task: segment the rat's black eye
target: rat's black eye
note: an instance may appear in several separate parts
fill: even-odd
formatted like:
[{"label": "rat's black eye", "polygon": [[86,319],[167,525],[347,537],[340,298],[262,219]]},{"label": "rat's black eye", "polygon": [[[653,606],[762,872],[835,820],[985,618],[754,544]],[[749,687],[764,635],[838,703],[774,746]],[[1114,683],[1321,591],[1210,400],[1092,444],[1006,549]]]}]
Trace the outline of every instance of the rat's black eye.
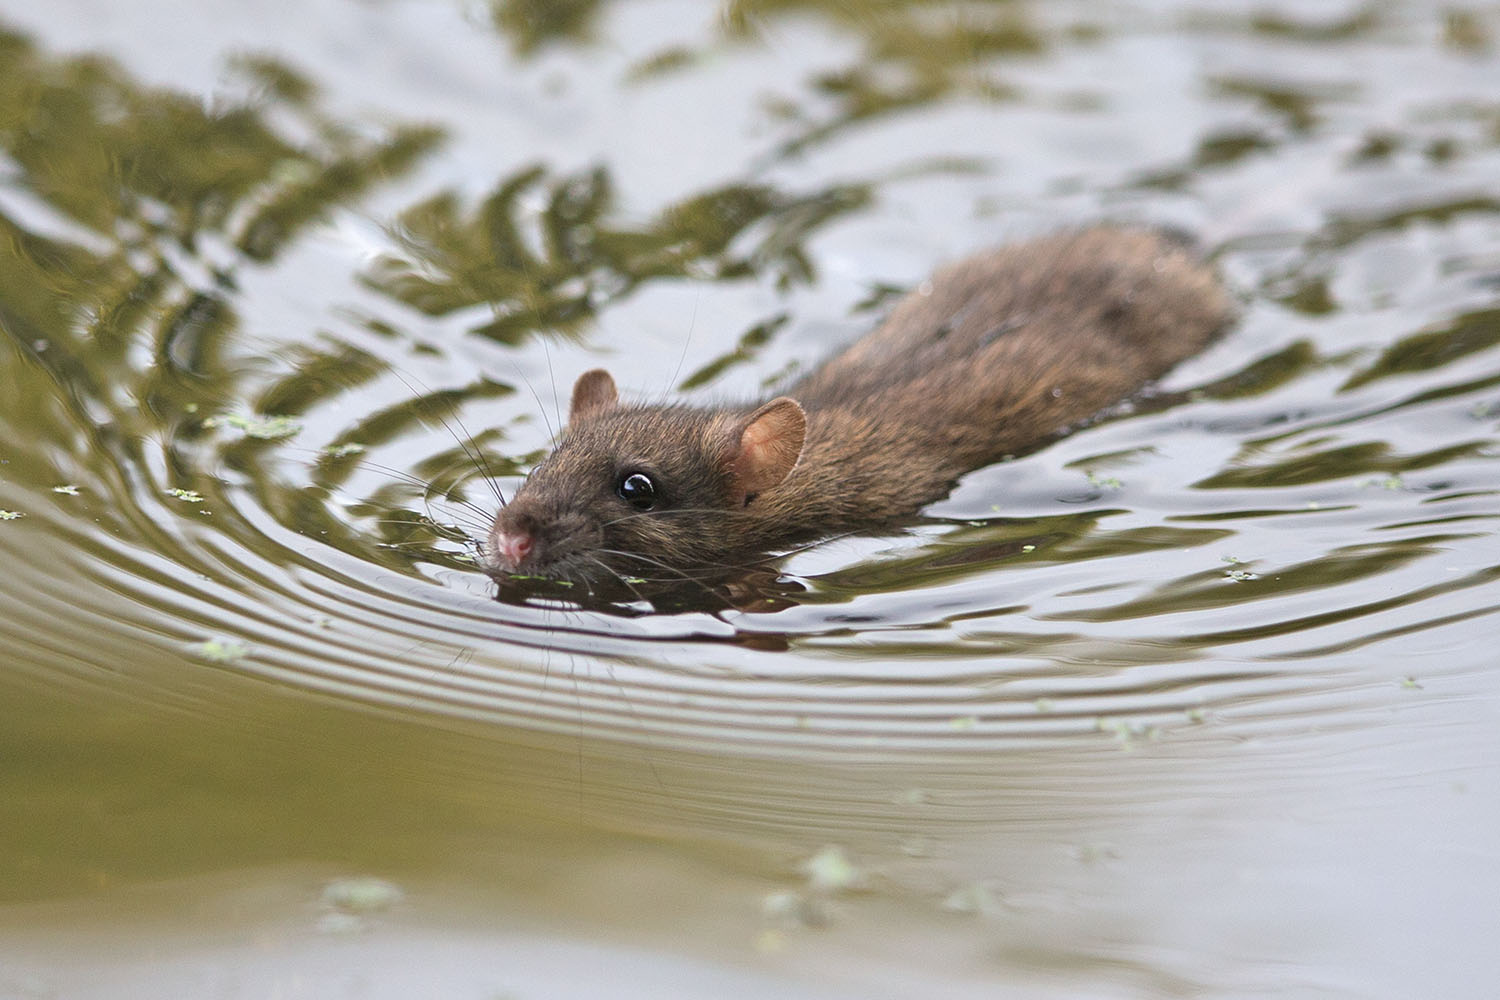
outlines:
[{"label": "rat's black eye", "polygon": [[645,511],[653,509],[658,503],[656,486],[650,477],[640,472],[632,472],[622,476],[616,488],[616,494],[639,510]]}]

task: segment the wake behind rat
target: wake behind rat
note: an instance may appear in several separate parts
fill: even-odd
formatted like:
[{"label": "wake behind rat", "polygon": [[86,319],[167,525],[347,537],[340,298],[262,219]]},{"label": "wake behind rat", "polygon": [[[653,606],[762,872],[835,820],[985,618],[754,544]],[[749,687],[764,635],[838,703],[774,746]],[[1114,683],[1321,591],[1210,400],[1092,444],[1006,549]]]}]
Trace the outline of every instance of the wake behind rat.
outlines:
[{"label": "wake behind rat", "polygon": [[1210,342],[1233,318],[1230,300],[1212,273],[1183,242],[1159,232],[1102,227],[1062,234],[983,253],[946,267],[896,305],[885,321],[773,399],[742,406],[633,405],[621,402],[611,376],[599,369],[582,374],[573,388],[566,432],[497,515],[484,549],[484,568],[500,581],[520,574],[583,583],[684,579],[753,562],[770,553],[821,537],[899,523],[949,492],[960,475],[1053,438],[1140,389]]}]

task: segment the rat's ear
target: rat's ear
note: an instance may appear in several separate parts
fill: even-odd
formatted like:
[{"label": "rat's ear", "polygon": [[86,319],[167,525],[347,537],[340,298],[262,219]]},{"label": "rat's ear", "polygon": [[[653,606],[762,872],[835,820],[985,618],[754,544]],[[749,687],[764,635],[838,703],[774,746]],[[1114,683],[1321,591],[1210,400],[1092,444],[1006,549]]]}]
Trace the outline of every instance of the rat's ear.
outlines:
[{"label": "rat's ear", "polygon": [[607,371],[600,369],[592,369],[580,375],[573,388],[570,406],[569,423],[575,423],[581,418],[614,406],[618,400],[618,393],[614,381]]},{"label": "rat's ear", "polygon": [[779,484],[795,466],[801,454],[806,434],[806,418],[802,407],[790,397],[778,397],[760,407],[739,425],[737,438],[732,440],[726,465],[731,481],[731,498],[740,506],[746,505],[758,494]]}]

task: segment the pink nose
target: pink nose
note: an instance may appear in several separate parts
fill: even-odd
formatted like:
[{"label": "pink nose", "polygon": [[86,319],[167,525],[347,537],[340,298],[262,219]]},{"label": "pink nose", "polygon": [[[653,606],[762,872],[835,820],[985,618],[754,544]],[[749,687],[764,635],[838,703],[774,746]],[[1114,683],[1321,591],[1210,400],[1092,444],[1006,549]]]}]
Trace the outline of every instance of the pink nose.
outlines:
[{"label": "pink nose", "polygon": [[512,569],[519,568],[535,546],[532,537],[524,532],[515,532],[499,531],[492,537],[497,552]]}]

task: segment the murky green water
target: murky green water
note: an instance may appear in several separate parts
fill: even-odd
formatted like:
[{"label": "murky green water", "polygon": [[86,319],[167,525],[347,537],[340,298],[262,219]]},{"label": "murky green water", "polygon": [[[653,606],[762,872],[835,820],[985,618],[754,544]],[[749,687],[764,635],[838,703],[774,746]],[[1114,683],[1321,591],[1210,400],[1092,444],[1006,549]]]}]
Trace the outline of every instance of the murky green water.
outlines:
[{"label": "murky green water", "polygon": [[[0,674],[0,997],[869,997],[1486,996],[1497,971],[1500,666],[1500,9],[1493,4],[1019,3],[560,3],[320,0],[300,5],[0,1]],[[893,293],[974,248],[1097,219],[1168,223],[1200,234],[1244,305],[1238,328],[1135,409],[1019,460],[977,472],[910,531],[825,544],[785,559],[772,610],[711,612],[500,604],[468,559],[495,497],[545,451],[571,378],[600,364],[640,395],[752,396],[871,326]]]}]

